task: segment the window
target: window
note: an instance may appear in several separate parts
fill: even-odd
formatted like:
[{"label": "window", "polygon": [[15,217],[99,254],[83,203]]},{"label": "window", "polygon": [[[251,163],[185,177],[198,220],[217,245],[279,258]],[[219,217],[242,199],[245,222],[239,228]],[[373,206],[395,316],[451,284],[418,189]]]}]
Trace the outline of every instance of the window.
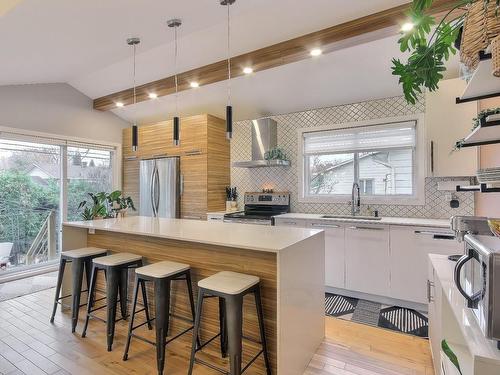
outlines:
[{"label": "window", "polygon": [[77,210],[78,203],[86,199],[87,192],[111,191],[115,185],[114,177],[114,168],[116,146],[110,146],[76,142],[48,137],[23,135],[3,130],[0,134],[0,276],[6,272],[23,270],[27,267],[35,267],[57,259],[60,246],[60,234],[61,222],[65,220],[80,220],[80,214]]},{"label": "window", "polygon": [[303,164],[302,175],[302,197],[306,202],[309,197],[313,201],[330,200],[335,198],[350,197],[354,181],[359,184],[361,194],[370,201],[383,201],[387,197],[411,198],[416,199],[417,193],[416,173],[417,147],[417,121],[401,121],[353,127],[335,130],[312,131],[308,129],[302,131],[302,160]]}]

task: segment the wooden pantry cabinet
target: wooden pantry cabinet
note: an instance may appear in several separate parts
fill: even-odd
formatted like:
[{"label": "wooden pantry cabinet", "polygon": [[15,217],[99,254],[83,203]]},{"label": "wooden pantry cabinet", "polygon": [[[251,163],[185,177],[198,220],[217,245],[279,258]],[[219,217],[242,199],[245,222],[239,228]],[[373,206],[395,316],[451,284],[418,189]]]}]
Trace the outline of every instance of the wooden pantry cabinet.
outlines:
[{"label": "wooden pantry cabinet", "polygon": [[180,146],[173,146],[173,126],[172,121],[166,121],[139,127],[139,145],[137,153],[132,151],[131,142],[131,128],[123,129],[123,193],[131,196],[136,204],[139,205],[139,168],[140,160],[154,158],[180,156],[181,188],[181,218],[205,220],[207,212],[225,210],[225,187],[230,184],[230,147],[225,135],[225,121],[212,115],[204,114],[181,119],[180,134]]}]

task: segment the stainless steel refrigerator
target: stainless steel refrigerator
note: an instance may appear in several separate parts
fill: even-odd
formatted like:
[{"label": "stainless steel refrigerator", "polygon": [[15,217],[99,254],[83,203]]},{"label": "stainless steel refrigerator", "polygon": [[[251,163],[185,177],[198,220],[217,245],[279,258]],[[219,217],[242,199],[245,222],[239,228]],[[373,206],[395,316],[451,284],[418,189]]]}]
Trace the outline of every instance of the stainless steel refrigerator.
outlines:
[{"label": "stainless steel refrigerator", "polygon": [[140,203],[139,212],[141,216],[147,216],[167,218],[178,218],[180,215],[180,162],[179,157],[171,157],[169,158],[164,158],[144,160],[140,161]]}]

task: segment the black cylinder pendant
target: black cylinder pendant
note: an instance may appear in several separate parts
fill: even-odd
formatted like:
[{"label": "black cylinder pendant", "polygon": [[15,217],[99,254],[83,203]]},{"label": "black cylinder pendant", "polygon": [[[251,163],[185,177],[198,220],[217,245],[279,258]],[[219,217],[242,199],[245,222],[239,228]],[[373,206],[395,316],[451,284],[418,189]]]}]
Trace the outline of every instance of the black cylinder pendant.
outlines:
[{"label": "black cylinder pendant", "polygon": [[179,117],[174,117],[173,120],[173,143],[176,147],[177,146],[180,144],[179,131],[180,125],[180,121]]},{"label": "black cylinder pendant", "polygon": [[138,129],[137,125],[133,125],[132,128],[132,151],[135,152],[138,150]]},{"label": "black cylinder pendant", "polygon": [[233,117],[232,106],[227,106],[226,109],[226,138],[228,139],[232,139],[233,127]]}]

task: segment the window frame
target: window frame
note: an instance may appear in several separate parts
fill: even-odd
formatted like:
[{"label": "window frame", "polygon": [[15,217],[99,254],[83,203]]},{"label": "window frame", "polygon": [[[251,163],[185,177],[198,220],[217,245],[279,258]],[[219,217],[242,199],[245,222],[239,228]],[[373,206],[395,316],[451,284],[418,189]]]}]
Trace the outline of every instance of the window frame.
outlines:
[{"label": "window frame", "polygon": [[350,129],[378,125],[387,125],[393,123],[397,123],[411,121],[415,121],[416,131],[416,141],[415,150],[413,154],[413,181],[414,191],[413,195],[363,195],[361,200],[363,204],[387,204],[410,205],[425,205],[425,178],[426,164],[425,141],[425,126],[423,114],[405,116],[391,117],[365,121],[338,124],[316,127],[302,128],[297,130],[298,136],[297,168],[298,176],[298,201],[301,203],[347,203],[351,202],[351,194],[337,195],[314,195],[308,194],[306,182],[309,180],[309,167],[304,154],[304,137],[305,133]]}]

